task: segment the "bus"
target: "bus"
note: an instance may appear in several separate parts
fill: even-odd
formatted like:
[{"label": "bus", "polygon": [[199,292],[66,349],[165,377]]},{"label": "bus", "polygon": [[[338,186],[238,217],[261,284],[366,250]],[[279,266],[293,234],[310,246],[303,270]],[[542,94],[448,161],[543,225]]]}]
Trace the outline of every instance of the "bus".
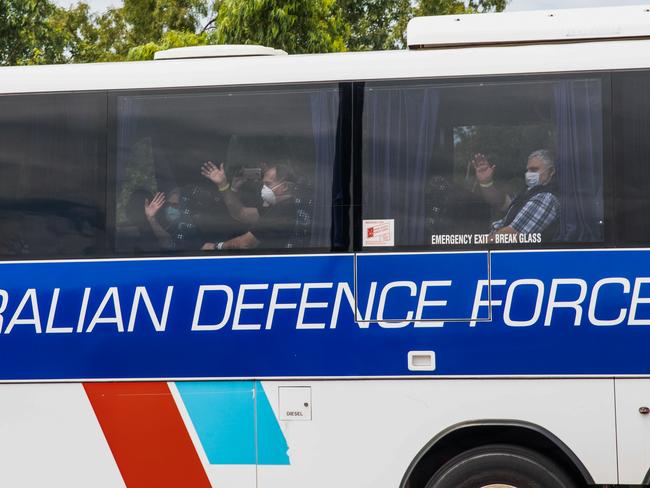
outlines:
[{"label": "bus", "polygon": [[9,487],[430,488],[574,488],[590,486],[649,486],[650,475],[650,7],[626,7],[414,18],[409,25],[408,48],[396,51],[295,55],[260,46],[208,46],[167,51],[146,62],[0,68],[0,485]]}]

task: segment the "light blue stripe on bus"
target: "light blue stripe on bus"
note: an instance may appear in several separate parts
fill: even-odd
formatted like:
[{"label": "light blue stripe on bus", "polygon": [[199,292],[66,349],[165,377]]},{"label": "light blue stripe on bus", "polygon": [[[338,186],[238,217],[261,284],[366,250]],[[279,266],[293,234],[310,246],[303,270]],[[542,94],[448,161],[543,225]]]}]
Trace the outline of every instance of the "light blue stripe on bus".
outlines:
[{"label": "light blue stripe on bus", "polygon": [[255,384],[256,389],[258,441],[258,464],[263,465],[289,465],[288,445],[261,383],[258,380]]},{"label": "light blue stripe on bus", "polygon": [[[248,381],[184,382],[175,383],[199,438],[210,464],[251,465],[258,464],[289,464],[288,447],[275,415],[260,383]],[[256,454],[255,429],[255,410],[257,406],[257,439],[258,451]]]},{"label": "light blue stripe on bus", "polygon": [[211,464],[256,464],[255,439],[254,390],[252,381],[224,381],[222,382],[180,382],[176,385],[208,459]]}]

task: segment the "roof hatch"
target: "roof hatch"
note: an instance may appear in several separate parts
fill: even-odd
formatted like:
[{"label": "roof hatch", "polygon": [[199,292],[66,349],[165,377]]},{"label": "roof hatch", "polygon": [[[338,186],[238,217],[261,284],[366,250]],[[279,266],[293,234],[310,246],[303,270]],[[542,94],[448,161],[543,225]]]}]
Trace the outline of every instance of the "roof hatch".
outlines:
[{"label": "roof hatch", "polygon": [[263,46],[255,45],[206,45],[202,46],[198,46],[175,48],[156,52],[154,56],[155,60],[203,58],[237,57],[258,56],[264,56],[287,55],[285,51]]},{"label": "roof hatch", "polygon": [[650,4],[638,6],[566,9],[497,13],[435,16],[413,18],[407,26],[407,41],[409,49],[451,47],[458,46],[568,42],[633,38],[650,38]]}]

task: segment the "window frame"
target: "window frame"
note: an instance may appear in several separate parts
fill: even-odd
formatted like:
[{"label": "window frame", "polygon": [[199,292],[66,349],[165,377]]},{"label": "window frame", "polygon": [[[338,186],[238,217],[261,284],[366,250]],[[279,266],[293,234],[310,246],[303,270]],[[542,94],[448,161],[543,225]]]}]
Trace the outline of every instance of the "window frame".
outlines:
[{"label": "window frame", "polygon": [[[613,157],[612,102],[612,77],[615,71],[603,70],[601,71],[580,71],[536,74],[538,73],[494,75],[479,75],[462,77],[416,78],[403,78],[356,81],[353,87],[353,98],[355,102],[353,142],[354,151],[353,172],[356,176],[354,180],[354,253],[429,252],[485,251],[509,250],[513,251],[522,250],[585,249],[621,247],[621,243],[616,240],[615,207],[615,190]],[[599,242],[572,243],[560,242],[509,245],[505,244],[469,245],[362,247],[363,199],[363,139],[363,99],[366,82],[378,87],[413,86],[432,86],[467,85],[481,83],[524,83],[549,82],[584,78],[599,79],[601,83],[601,99],[603,130],[602,148],[603,152],[602,170],[603,180],[603,240]]]},{"label": "window frame", "polygon": [[[213,86],[112,90],[87,90],[52,92],[2,93],[0,97],[25,97],[35,95],[50,95],[73,96],[77,94],[96,94],[106,98],[106,121],[103,136],[106,155],[100,159],[103,194],[97,201],[103,204],[104,217],[103,228],[97,240],[98,250],[97,255],[41,256],[7,256],[0,261],[71,260],[114,258],[181,257],[210,255],[200,251],[130,255],[116,252],[115,248],[117,96],[158,95],[223,91],[238,91],[281,90],[289,88],[312,88],[337,85],[341,91],[342,123],[341,133],[343,182],[345,186],[348,244],[346,249],[289,249],[285,251],[247,250],[229,252],[225,255],[311,254],[361,252],[365,253],[454,251],[489,250],[517,250],[627,248],[650,248],[650,242],[628,242],[620,239],[616,219],[620,206],[617,201],[626,194],[616,170],[616,117],[620,115],[620,107],[614,106],[613,87],[616,74],[633,73],[650,73],[650,69],[607,70],[493,75],[480,75],[460,77],[368,79],[336,82],[247,85],[229,86]],[[577,78],[599,78],[602,84],[603,132],[603,182],[604,240],[600,242],[576,243],[546,243],[514,247],[505,245],[477,246],[416,246],[388,248],[363,248],[361,244],[362,202],[362,156],[363,90],[367,82],[389,86],[399,85],[444,84],[553,81]]]},{"label": "window frame", "polygon": [[[624,160],[619,148],[624,145],[620,138],[623,128],[616,123],[627,115],[623,111],[623,105],[615,103],[620,90],[617,84],[624,81],[616,79],[625,76],[632,76],[636,74],[650,78],[650,68],[644,68],[640,69],[631,69],[613,70],[610,72],[611,78],[612,103],[611,124],[611,147],[612,161],[618,158],[622,165]],[[620,171],[615,171],[614,164],[612,164],[612,181],[614,186],[613,199],[613,206],[614,218],[621,216],[623,223],[616,221],[615,229],[616,235],[616,247],[637,249],[650,247],[650,233],[647,241],[627,241],[620,237],[624,234],[625,222],[629,219],[625,212],[626,208],[624,201],[628,193],[627,188],[625,188],[625,180]],[[648,199],[648,210],[650,213],[650,196]],[[650,104],[648,108],[650,111]]]},{"label": "window frame", "polygon": [[[106,214],[107,222],[107,240],[112,257],[124,258],[172,257],[240,256],[291,255],[314,254],[345,253],[351,251],[352,219],[350,215],[351,209],[352,191],[350,175],[352,171],[351,145],[352,103],[352,82],[316,82],[272,84],[196,86],[186,86],[182,87],[114,90],[107,91],[108,115],[107,170],[106,190],[107,198]],[[342,212],[343,220],[340,231],[346,244],[341,249],[332,247],[272,249],[257,248],[211,252],[198,250],[162,251],[141,253],[137,254],[118,252],[116,248],[117,236],[116,224],[117,218],[116,211],[118,189],[117,172],[117,145],[118,113],[117,102],[119,97],[194,95],[222,93],[235,93],[242,94],[266,91],[282,93],[293,90],[317,90],[327,88],[339,88],[339,117],[337,139],[341,156],[338,168],[341,174],[341,189],[345,199]],[[334,219],[331,226],[334,233]],[[334,201],[331,209],[334,211]]]},{"label": "window frame", "polygon": [[108,127],[109,119],[106,90],[76,90],[72,91],[31,92],[9,93],[0,93],[0,98],[10,98],[45,97],[56,96],[64,98],[65,105],[81,105],[77,103],[71,103],[70,99],[78,95],[98,97],[98,106],[102,107],[103,117],[97,117],[97,122],[103,120],[103,124],[97,126],[98,131],[96,137],[99,142],[97,166],[97,179],[95,189],[97,196],[95,200],[99,214],[98,225],[95,240],[97,252],[93,255],[82,254],[56,255],[43,255],[35,254],[0,257],[0,262],[44,261],[63,260],[84,260],[111,255],[112,251],[109,238],[110,230],[107,226],[107,215],[109,202],[106,196],[108,159]]}]

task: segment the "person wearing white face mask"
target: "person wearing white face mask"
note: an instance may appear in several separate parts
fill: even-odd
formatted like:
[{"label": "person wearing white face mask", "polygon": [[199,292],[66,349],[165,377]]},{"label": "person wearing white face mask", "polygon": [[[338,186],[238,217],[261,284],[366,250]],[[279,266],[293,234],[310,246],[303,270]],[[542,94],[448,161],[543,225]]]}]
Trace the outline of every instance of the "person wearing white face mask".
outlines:
[{"label": "person wearing white face mask", "polygon": [[262,204],[260,208],[244,206],[236,193],[231,188],[222,164],[217,165],[208,160],[201,168],[201,174],[210,180],[217,186],[232,218],[249,225],[250,231],[226,241],[216,243],[208,242],[203,245],[202,250],[221,250],[255,248],[260,246],[269,249],[277,249],[286,248],[295,225],[297,212],[294,193],[295,179],[289,166],[284,164],[274,164],[267,167],[263,175],[261,193]]},{"label": "person wearing white face mask", "polygon": [[513,198],[497,188],[493,181],[495,166],[490,164],[486,157],[478,153],[472,162],[476,172],[476,176],[483,198],[494,207],[505,212],[505,217],[492,223],[491,227],[492,233],[528,234],[541,233],[543,243],[552,240],[558,229],[558,221],[560,206],[555,183],[555,163],[547,150],[537,150],[529,155],[524,179],[527,188]]}]

